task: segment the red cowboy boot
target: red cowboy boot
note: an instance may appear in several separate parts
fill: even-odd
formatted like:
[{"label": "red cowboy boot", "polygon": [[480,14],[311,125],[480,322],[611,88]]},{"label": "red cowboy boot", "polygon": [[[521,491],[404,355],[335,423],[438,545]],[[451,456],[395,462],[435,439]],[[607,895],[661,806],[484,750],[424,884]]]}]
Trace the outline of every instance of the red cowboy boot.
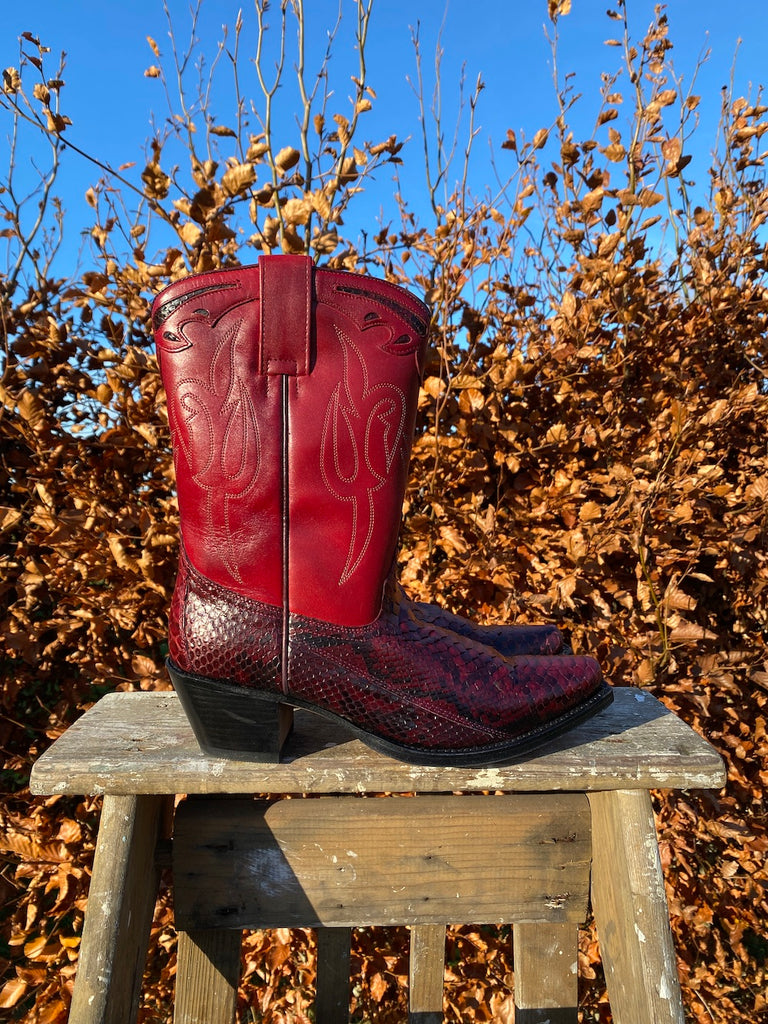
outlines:
[{"label": "red cowboy boot", "polygon": [[153,319],[173,441],[182,534],[180,569],[171,609],[169,672],[203,749],[225,757],[278,758],[294,705],[341,722],[374,748],[414,763],[456,765],[491,764],[516,756],[606,705],[612,697],[593,659],[575,656],[502,658],[486,647],[423,621],[387,577],[394,557],[414,423],[429,311],[406,291],[379,280],[315,268],[307,257],[262,257],[257,267],[216,271],[173,284],[154,300]]}]

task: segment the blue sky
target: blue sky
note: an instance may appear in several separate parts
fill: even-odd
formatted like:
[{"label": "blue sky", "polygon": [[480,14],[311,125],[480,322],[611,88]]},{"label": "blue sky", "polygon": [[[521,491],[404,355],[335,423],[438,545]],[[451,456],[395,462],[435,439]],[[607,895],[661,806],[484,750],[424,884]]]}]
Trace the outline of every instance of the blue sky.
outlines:
[{"label": "blue sky", "polygon": [[[473,184],[479,191],[492,180],[488,144],[500,145],[508,128],[531,137],[538,128],[549,126],[556,115],[551,52],[544,30],[552,32],[544,0],[426,0],[375,0],[368,54],[368,79],[378,98],[365,123],[364,136],[374,142],[392,133],[412,140],[405,149],[404,185],[418,207],[423,178],[416,99],[406,78],[416,70],[410,31],[418,22],[427,75],[431,76],[434,50],[440,32],[443,46],[443,92],[446,123],[450,129],[456,113],[457,85],[463,65],[469,84],[481,75],[485,83],[477,120],[480,128],[473,164]],[[81,147],[113,165],[135,159],[140,167],[151,128],[152,111],[162,118],[164,103],[158,80],[144,77],[143,70],[156,61],[145,38],[152,35],[164,53],[168,51],[168,27],[161,0],[38,0],[29,6],[5,4],[0,19],[0,59],[3,67],[18,64],[17,35],[28,30],[57,52],[67,52],[65,111],[74,122],[67,135]],[[699,57],[712,50],[695,86],[702,99],[697,145],[705,152],[714,142],[722,86],[728,83],[738,40],[742,40],[736,62],[735,84],[737,96],[767,79],[768,23],[760,0],[673,0],[667,7],[676,73],[689,81]],[[575,90],[583,96],[572,118],[576,128],[589,134],[597,107],[601,73],[618,67],[619,51],[602,43],[618,29],[605,15],[608,0],[573,0],[571,13],[559,20],[559,67],[562,74],[572,71]],[[100,176],[98,171],[70,152],[66,158],[58,189],[67,210],[67,254],[76,251],[79,228],[89,219],[84,192]],[[393,213],[391,169],[383,170],[356,209],[371,223],[380,209],[387,218]],[[223,0],[205,0],[200,35],[214,43],[223,23],[233,26],[240,4]],[[320,46],[337,10],[337,0],[306,0],[313,40]],[[348,34],[337,43],[334,77],[338,96],[348,89],[349,77],[357,69]],[[630,28],[638,40],[652,19],[653,5],[649,0],[628,0]],[[167,0],[180,37],[189,31],[189,0]],[[224,87],[216,113],[227,124],[230,99]],[[286,95],[286,143],[291,143],[291,99]],[[352,27],[353,3],[343,0],[347,33]],[[244,15],[253,23],[252,6],[243,0]],[[9,123],[0,113],[0,130],[5,138]],[[245,60],[253,54],[244,47]]]}]

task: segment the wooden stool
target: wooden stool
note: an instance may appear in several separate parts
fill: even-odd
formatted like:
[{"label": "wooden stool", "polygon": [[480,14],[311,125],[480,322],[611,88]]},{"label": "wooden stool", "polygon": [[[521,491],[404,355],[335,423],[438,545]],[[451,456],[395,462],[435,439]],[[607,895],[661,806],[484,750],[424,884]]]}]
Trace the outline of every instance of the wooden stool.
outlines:
[{"label": "wooden stool", "polygon": [[[157,886],[161,808],[178,794],[188,794],[176,809],[173,836],[174,907],[179,935],[175,1024],[231,1024],[235,1015],[242,928],[317,927],[318,957],[316,1018],[319,1024],[348,1020],[350,930],[354,925],[411,925],[410,1022],[442,1022],[445,925],[449,923],[513,923],[516,1024],[576,1022],[578,929],[592,900],[614,1020],[619,1024],[683,1024],[684,1019],[649,788],[720,788],[725,782],[723,763],[715,750],[648,693],[619,687],[612,706],[520,765],[471,769],[414,767],[377,754],[307,713],[298,712],[286,763],[275,764],[224,761],[202,755],[174,693],[132,693],[107,695],[64,734],[34,766],[31,791],[40,794],[105,794],[70,1020],[74,1024],[128,1024],[135,1021]],[[286,799],[287,794],[312,794],[312,799]]]}]

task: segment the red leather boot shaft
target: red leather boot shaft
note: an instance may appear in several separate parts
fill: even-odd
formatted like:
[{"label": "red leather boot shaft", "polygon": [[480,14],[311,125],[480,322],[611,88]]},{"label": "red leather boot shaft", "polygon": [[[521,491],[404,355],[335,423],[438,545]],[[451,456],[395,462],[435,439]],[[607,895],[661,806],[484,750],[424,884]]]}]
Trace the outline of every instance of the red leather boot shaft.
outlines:
[{"label": "red leather boot shaft", "polygon": [[257,275],[224,270],[190,278],[169,287],[154,300],[153,315],[157,352],[166,394],[174,457],[183,544],[193,566],[207,578],[237,592],[279,606],[282,594],[281,533],[281,414],[279,378],[259,373],[259,291]]},{"label": "red leather boot shaft", "polygon": [[367,625],[379,615],[384,585],[395,555],[412,443],[427,322],[426,312],[408,294],[380,287],[381,283],[320,272],[316,278],[316,358],[308,377],[290,377],[288,390],[289,602],[290,612],[349,626]]},{"label": "red leather boot shaft", "polygon": [[379,613],[383,587],[395,552],[410,453],[428,319],[427,307],[402,289],[378,280],[341,272],[318,270],[304,257],[262,257],[257,267],[235,268],[194,277],[170,286],[155,299],[153,318],[173,440],[183,540],[191,565],[207,578],[242,595],[332,623],[357,627],[373,621]]}]

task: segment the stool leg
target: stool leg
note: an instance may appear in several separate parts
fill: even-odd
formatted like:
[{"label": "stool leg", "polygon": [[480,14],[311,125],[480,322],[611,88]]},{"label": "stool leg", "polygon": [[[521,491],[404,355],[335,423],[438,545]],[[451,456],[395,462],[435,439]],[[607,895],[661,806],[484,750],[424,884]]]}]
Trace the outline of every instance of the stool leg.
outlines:
[{"label": "stool leg", "polygon": [[242,931],[231,929],[200,929],[191,931],[179,931],[178,940],[174,1024],[233,1024],[235,1019],[238,983],[240,976]]},{"label": "stool leg", "polygon": [[413,925],[410,929],[409,998],[409,1024],[443,1024],[444,965],[445,959],[445,925]]},{"label": "stool leg", "polygon": [[343,927],[317,928],[316,934],[317,944],[317,965],[315,1011],[316,1024],[347,1024],[349,1017],[350,995],[351,929]]},{"label": "stool leg", "polygon": [[514,924],[513,931],[515,1009],[515,1024],[576,1024],[578,1017],[578,928],[572,923],[551,924],[543,923]]},{"label": "stool leg", "polygon": [[81,1024],[131,1024],[136,1020],[142,978],[146,960],[150,928],[158,890],[159,874],[155,861],[162,796],[105,796],[102,811],[69,1020]]},{"label": "stool leg", "polygon": [[684,1024],[684,1015],[650,794],[644,790],[588,793],[592,814],[593,861],[591,891],[594,912],[612,1012],[616,1024]]}]

